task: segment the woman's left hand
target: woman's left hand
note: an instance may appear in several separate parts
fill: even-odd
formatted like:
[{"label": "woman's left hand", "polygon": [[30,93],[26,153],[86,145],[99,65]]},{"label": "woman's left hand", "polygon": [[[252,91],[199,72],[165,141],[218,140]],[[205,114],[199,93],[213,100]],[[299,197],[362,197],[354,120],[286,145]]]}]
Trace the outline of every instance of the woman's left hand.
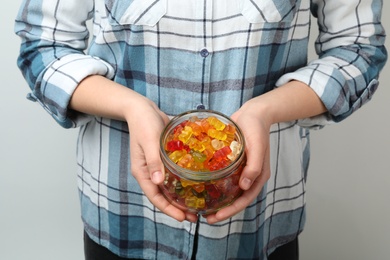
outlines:
[{"label": "woman's left hand", "polygon": [[231,117],[238,125],[241,129],[243,133],[246,145],[246,150],[247,162],[244,168],[239,181],[240,188],[245,192],[230,205],[213,214],[205,216],[207,220],[207,222],[211,224],[225,220],[243,210],[254,201],[261,191],[264,185],[270,176],[270,152],[269,139],[270,123],[268,123],[266,115],[263,117],[259,111],[254,108],[256,105],[256,100],[252,99],[246,103],[237,111]]}]

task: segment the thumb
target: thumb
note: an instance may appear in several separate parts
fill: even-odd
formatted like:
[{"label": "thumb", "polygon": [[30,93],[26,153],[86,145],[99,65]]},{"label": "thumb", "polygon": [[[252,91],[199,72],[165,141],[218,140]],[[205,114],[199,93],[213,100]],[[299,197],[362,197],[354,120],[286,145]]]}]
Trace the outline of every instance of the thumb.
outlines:
[{"label": "thumb", "polygon": [[[152,182],[157,185],[162,184],[165,179],[165,168],[160,155],[160,136],[156,136],[156,142],[150,142],[151,149],[148,150],[151,151],[147,154],[146,158],[146,162],[149,174]],[[170,120],[163,112],[159,111],[163,125],[167,125]]]},{"label": "thumb", "polygon": [[161,159],[159,151],[160,147],[156,147],[153,149],[149,149],[149,153],[147,153],[146,160],[147,168],[150,175],[150,177],[153,183],[157,185],[162,184],[165,178],[164,167],[164,166]]}]

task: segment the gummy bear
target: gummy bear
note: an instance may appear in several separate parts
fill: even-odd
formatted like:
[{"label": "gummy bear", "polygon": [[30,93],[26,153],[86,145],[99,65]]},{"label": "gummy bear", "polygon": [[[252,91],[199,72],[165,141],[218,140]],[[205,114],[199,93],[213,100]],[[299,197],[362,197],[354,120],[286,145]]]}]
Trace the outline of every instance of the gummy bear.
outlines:
[{"label": "gummy bear", "polygon": [[200,121],[200,125],[202,128],[203,132],[207,133],[209,129],[216,129],[206,120],[208,119],[203,119]]},{"label": "gummy bear", "polygon": [[223,131],[227,134],[230,135],[234,135],[236,131],[236,129],[233,125],[229,124],[227,124]]},{"label": "gummy bear", "polygon": [[187,143],[191,150],[192,149],[196,151],[202,152],[205,148],[205,147],[198,139],[191,137],[187,142]]},{"label": "gummy bear", "polygon": [[231,154],[232,151],[230,147],[229,146],[225,146],[215,152],[213,158],[216,160],[223,160],[221,159],[227,158],[228,155]]},{"label": "gummy bear", "polygon": [[208,194],[210,197],[215,199],[220,197],[221,193],[220,192],[216,187],[215,185],[211,184],[205,186],[205,190],[209,193]]},{"label": "gummy bear", "polygon": [[175,163],[177,163],[186,153],[187,155],[187,151],[185,150],[179,150],[175,151],[169,155],[169,158]]},{"label": "gummy bear", "polygon": [[198,183],[196,184],[195,184],[191,187],[198,193],[200,193],[204,191],[205,190],[205,186],[204,183]]},{"label": "gummy bear", "polygon": [[211,147],[211,150],[210,148],[206,148],[203,152],[206,156],[206,160],[204,162],[206,163],[213,157],[214,153]]},{"label": "gummy bear", "polygon": [[217,160],[213,159],[207,163],[207,168],[211,171],[216,171],[226,167],[230,164],[230,159],[229,161],[226,159]]},{"label": "gummy bear", "polygon": [[225,129],[224,128],[227,126],[225,124],[215,117],[211,116],[212,117],[208,117],[207,120],[215,129],[220,131]]},{"label": "gummy bear", "polygon": [[200,209],[205,207],[205,199],[203,198],[199,198],[195,196],[190,196],[185,199],[185,204],[189,207],[193,208],[197,208]]},{"label": "gummy bear", "polygon": [[211,138],[215,138],[219,140],[223,140],[222,141],[226,139],[227,138],[227,134],[221,131],[219,131],[215,129],[209,129],[207,132],[207,133]]},{"label": "gummy bear", "polygon": [[196,151],[195,150],[192,154],[193,157],[196,162],[198,162],[203,163],[207,158],[206,154]]},{"label": "gummy bear", "polygon": [[178,165],[183,168],[191,168],[193,158],[192,158],[191,154],[187,154],[189,153],[186,154],[181,158],[180,159],[177,163],[177,165]]},{"label": "gummy bear", "polygon": [[204,168],[204,163],[196,161],[194,157],[194,161],[192,163],[190,170],[199,172],[204,171],[205,167]]},{"label": "gummy bear", "polygon": [[230,154],[226,156],[232,161],[234,161],[237,157],[241,150],[241,144],[236,141],[232,141],[230,145],[230,149],[232,150],[231,154]]},{"label": "gummy bear", "polygon": [[231,187],[232,185],[232,180],[228,178],[223,179],[219,180],[218,180],[215,185],[219,191],[223,193],[227,193]]},{"label": "gummy bear", "polygon": [[172,140],[168,142],[167,143],[167,150],[172,152],[178,150],[182,150],[184,149],[184,145],[182,141],[180,140]]},{"label": "gummy bear", "polygon": [[184,128],[179,135],[178,138],[180,140],[184,143],[188,143],[187,142],[190,138],[191,137],[193,132],[191,127],[189,126],[185,126]]},{"label": "gummy bear", "polygon": [[202,127],[198,124],[195,122],[189,121],[187,125],[191,127],[193,132],[193,135],[197,136],[201,134],[202,132]]},{"label": "gummy bear", "polygon": [[193,185],[197,183],[198,182],[190,181],[185,179],[181,179],[180,182],[183,188],[184,187],[185,187]]},{"label": "gummy bear", "polygon": [[218,150],[220,149],[225,145],[224,142],[221,141],[217,139],[213,139],[211,142],[211,144],[214,150]]}]

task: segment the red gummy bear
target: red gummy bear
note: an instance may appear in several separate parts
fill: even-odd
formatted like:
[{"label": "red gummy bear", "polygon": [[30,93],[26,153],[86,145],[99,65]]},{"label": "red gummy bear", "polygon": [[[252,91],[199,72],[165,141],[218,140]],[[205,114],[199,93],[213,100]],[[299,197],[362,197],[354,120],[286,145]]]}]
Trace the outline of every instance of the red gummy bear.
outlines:
[{"label": "red gummy bear", "polygon": [[172,140],[168,142],[167,143],[167,150],[171,152],[178,150],[183,150],[183,149],[187,151],[188,153],[190,150],[191,149],[180,140]]},{"label": "red gummy bear", "polygon": [[226,158],[228,154],[229,155],[232,151],[231,148],[229,146],[225,146],[215,152],[213,157],[214,159],[220,161],[218,160],[222,160]]},{"label": "red gummy bear", "polygon": [[221,193],[219,191],[214,185],[210,184],[211,185],[205,185],[205,189],[210,197],[216,199],[220,197],[221,195]]}]

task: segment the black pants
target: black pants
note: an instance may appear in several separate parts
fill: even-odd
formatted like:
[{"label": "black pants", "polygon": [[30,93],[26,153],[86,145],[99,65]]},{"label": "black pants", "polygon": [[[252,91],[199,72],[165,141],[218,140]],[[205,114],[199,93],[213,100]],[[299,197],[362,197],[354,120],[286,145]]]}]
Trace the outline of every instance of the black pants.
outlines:
[{"label": "black pants", "polygon": [[[130,260],[127,258],[123,258],[118,256],[114,254],[106,248],[96,243],[91,239],[89,237],[85,232],[84,235],[84,244],[85,260]],[[269,260],[299,260],[298,239],[297,239],[284,245],[278,248],[269,256]]]}]

